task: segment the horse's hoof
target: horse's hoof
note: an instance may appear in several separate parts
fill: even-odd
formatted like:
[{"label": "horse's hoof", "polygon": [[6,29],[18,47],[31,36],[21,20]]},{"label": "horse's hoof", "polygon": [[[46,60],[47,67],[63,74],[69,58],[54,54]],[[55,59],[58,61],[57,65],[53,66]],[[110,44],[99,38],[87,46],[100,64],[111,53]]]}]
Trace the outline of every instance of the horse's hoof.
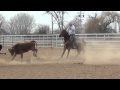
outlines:
[{"label": "horse's hoof", "polygon": [[81,65],[84,63],[77,63]]}]

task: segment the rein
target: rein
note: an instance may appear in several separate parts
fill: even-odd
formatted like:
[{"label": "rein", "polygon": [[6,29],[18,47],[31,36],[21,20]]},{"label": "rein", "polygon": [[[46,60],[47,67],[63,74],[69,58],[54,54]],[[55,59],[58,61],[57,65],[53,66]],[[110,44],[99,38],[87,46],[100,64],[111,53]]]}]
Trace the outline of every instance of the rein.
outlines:
[{"label": "rein", "polygon": [[[70,37],[69,40],[63,45],[65,45],[70,41]],[[63,35],[62,33],[61,35]]]},{"label": "rein", "polygon": [[64,44],[65,46],[68,42],[69,40],[70,42],[70,39]]}]

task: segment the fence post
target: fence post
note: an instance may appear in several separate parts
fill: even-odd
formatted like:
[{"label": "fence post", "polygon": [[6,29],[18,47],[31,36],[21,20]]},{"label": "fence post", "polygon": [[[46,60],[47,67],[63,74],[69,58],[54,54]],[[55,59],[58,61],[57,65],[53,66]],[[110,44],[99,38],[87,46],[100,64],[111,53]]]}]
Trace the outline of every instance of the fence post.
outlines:
[{"label": "fence post", "polygon": [[4,46],[4,35],[3,37],[3,48]]},{"label": "fence post", "polygon": [[13,35],[12,37],[12,46],[13,44]]},{"label": "fence post", "polygon": [[25,35],[24,37],[24,43],[25,41]]},{"label": "fence post", "polygon": [[1,34],[0,36],[0,45],[1,43]]},{"label": "fence post", "polygon": [[31,42],[32,40],[32,34],[31,36]]},{"label": "fence post", "polygon": [[57,40],[58,42],[57,38],[58,36],[56,34],[56,49],[57,47],[57,42],[58,44]]},{"label": "fence post", "polygon": [[41,45],[40,38],[40,34],[39,37],[39,43],[38,44],[40,48]]},{"label": "fence post", "polygon": [[104,42],[105,40],[105,33],[104,35]]},{"label": "fence post", "polygon": [[51,36],[51,48],[53,48],[53,33]]}]

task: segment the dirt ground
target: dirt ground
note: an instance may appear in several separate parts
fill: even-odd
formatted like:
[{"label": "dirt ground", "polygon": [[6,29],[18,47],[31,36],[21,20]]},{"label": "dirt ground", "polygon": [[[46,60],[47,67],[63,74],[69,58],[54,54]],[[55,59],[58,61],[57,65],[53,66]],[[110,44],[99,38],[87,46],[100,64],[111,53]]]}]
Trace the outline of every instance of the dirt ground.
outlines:
[{"label": "dirt ground", "polygon": [[72,50],[71,49],[68,60],[67,58],[66,60],[67,52],[65,54],[63,58],[64,59],[59,59],[62,53],[63,49],[64,48],[39,48],[38,55],[37,57],[33,57],[32,52],[32,51],[27,52],[29,53],[24,53],[23,58],[24,59],[22,63],[21,60],[20,55],[17,55],[13,61],[11,61],[12,56],[10,54],[7,50],[8,47],[3,47],[2,51],[0,52],[5,52],[8,54],[6,55],[0,55],[0,79],[120,79],[120,49],[108,49],[104,47],[103,49],[86,48],[85,53],[86,54],[81,53],[81,55],[77,57],[75,57],[77,53],[77,51],[76,50]]}]

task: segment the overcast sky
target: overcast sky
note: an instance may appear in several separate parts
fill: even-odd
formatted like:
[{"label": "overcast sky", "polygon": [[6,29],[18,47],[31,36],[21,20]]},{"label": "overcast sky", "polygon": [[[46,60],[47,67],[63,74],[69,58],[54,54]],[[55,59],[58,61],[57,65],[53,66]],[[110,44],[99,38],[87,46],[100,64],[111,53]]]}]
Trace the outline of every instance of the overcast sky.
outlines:
[{"label": "overcast sky", "polygon": [[[35,19],[37,24],[42,24],[49,25],[51,29],[51,16],[48,14],[44,14],[45,11],[0,11],[0,15],[1,13],[5,18],[6,20],[10,20],[9,19],[17,14],[22,12],[27,13],[34,16]],[[75,16],[79,14],[78,13],[81,11],[68,11],[67,15],[66,13],[64,20],[65,18],[65,23],[66,23],[72,20],[72,18],[73,20]],[[102,12],[100,11],[82,11],[83,14],[84,12],[85,17],[83,22],[85,22],[85,21],[88,17],[88,15],[92,15],[92,16],[96,13],[100,14]],[[56,24],[54,24],[54,28],[56,28]]]}]

